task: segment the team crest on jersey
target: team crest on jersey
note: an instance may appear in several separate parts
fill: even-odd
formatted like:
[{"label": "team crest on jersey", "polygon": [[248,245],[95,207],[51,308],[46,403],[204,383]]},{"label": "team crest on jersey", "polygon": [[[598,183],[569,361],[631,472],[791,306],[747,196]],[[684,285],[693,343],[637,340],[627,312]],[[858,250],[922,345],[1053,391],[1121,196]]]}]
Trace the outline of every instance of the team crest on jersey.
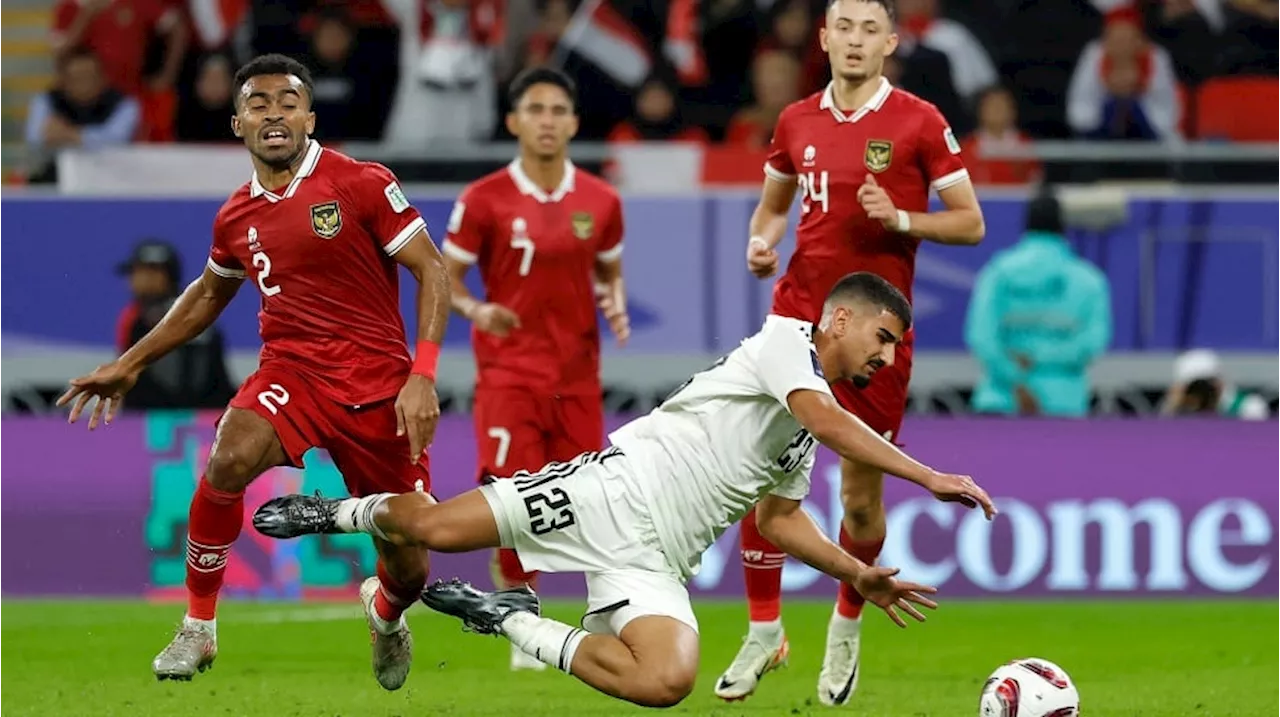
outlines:
[{"label": "team crest on jersey", "polygon": [[877,173],[885,171],[890,165],[892,158],[893,142],[885,140],[867,140],[864,159],[866,167],[871,171]]},{"label": "team crest on jersey", "polygon": [[331,239],[341,231],[342,221],[338,201],[332,201],[311,206],[310,210],[313,229],[318,236],[325,239]]},{"label": "team crest on jersey", "polygon": [[584,212],[574,212],[571,217],[572,229],[575,237],[580,240],[585,240],[590,239],[594,231],[594,217],[590,213]]}]

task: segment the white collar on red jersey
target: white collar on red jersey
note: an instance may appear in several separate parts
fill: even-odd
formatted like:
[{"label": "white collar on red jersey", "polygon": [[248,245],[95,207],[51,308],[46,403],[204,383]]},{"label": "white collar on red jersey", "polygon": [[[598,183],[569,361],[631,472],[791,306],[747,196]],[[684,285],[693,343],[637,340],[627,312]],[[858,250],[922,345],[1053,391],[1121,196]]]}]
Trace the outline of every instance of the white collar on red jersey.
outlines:
[{"label": "white collar on red jersey", "polygon": [[293,196],[296,192],[303,179],[311,175],[314,171],[320,157],[322,148],[316,140],[308,139],[309,144],[301,164],[293,179],[281,195],[263,188],[255,171],[251,180],[251,197],[265,196],[270,202],[274,203]]},{"label": "white collar on red jersey", "polygon": [[836,106],[833,91],[833,83],[829,83],[821,97],[819,107],[830,111],[837,122],[856,122],[871,111],[879,111],[894,88],[886,78],[880,77],[880,86],[868,102],[851,114],[846,114]]},{"label": "white collar on red jersey", "polygon": [[522,167],[520,158],[516,158],[508,166],[508,171],[513,181],[521,193],[527,196],[532,196],[541,203],[559,202],[568,193],[574,191],[575,185],[575,167],[569,160],[565,159],[565,170],[564,175],[558,187],[549,195],[540,188],[525,172]]}]

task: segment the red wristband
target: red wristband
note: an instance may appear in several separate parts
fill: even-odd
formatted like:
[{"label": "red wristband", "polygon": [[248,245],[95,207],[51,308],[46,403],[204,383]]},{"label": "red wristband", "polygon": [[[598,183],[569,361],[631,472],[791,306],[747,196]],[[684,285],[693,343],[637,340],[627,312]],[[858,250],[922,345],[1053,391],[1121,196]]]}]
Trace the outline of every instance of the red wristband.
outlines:
[{"label": "red wristband", "polygon": [[412,373],[422,375],[434,382],[436,378],[436,373],[440,350],[440,345],[434,342],[424,340],[418,342],[416,354],[411,371]]}]

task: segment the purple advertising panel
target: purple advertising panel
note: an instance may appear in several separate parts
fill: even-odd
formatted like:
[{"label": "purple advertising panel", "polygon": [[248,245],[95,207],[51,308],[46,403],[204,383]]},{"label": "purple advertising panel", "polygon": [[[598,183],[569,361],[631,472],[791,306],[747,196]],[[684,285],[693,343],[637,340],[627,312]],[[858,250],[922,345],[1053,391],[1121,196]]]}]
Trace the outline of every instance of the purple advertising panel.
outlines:
[{"label": "purple advertising panel", "polygon": [[[991,524],[959,507],[940,503],[905,481],[887,478],[888,536],[882,562],[902,568],[904,578],[938,585],[947,596],[1275,596],[1277,592],[1277,424],[1218,421],[1051,421],[913,418],[903,431],[908,451],[941,469],[972,474],[996,499],[1003,513]],[[170,596],[182,593],[187,507],[208,452],[215,413],[161,412],[125,417],[93,434],[55,418],[4,418],[0,517],[4,546],[2,582],[4,595]],[[372,572],[375,555],[366,538],[352,535],[273,542],[248,529],[238,541],[225,578],[228,595],[260,598],[349,597],[357,580]],[[431,454],[434,492],[445,499],[474,486],[474,437],[469,417],[449,416],[442,419]],[[306,470],[275,469],[253,485],[246,497],[246,515],[274,493],[302,491],[342,495],[342,479],[324,454],[317,451],[308,456]],[[696,594],[734,597],[743,590],[735,526],[708,551],[690,589]],[[834,536],[840,518],[838,465],[832,454],[821,452],[806,509]],[[433,573],[488,583],[488,555],[437,556]],[[783,588],[794,595],[831,596],[834,582],[801,565],[788,563]],[[581,576],[555,576],[542,583],[548,595],[582,595]]]}]

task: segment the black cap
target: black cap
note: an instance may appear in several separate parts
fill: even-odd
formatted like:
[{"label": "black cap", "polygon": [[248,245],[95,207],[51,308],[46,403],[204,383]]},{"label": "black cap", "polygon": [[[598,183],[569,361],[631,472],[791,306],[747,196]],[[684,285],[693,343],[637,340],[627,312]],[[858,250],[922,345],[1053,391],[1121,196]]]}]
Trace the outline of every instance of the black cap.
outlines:
[{"label": "black cap", "polygon": [[1061,207],[1058,200],[1051,190],[1043,190],[1028,203],[1025,227],[1027,231],[1036,231],[1063,234],[1064,228]]},{"label": "black cap", "polygon": [[128,259],[116,266],[116,273],[127,276],[136,266],[156,266],[165,268],[174,284],[178,283],[180,272],[180,261],[176,249],[169,243],[154,239],[146,239],[135,245]]}]

